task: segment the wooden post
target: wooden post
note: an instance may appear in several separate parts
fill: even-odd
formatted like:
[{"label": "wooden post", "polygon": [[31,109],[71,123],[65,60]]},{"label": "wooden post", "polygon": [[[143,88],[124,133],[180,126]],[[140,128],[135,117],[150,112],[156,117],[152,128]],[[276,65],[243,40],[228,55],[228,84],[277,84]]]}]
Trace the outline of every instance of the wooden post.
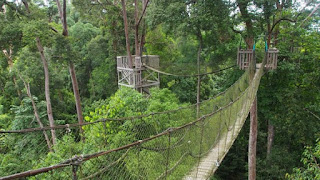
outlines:
[{"label": "wooden post", "polygon": [[76,165],[72,165],[72,180],[78,180],[77,174],[77,170],[78,166]]}]

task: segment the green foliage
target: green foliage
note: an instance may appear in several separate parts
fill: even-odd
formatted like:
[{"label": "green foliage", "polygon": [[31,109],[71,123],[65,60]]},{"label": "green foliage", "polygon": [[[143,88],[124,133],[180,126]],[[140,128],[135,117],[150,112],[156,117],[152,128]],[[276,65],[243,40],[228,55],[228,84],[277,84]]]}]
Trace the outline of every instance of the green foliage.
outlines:
[{"label": "green foliage", "polygon": [[[34,160],[44,156],[47,150],[46,148],[34,148],[43,142],[44,139],[41,133],[35,133],[25,136],[22,134],[6,134],[2,137],[0,137],[0,144],[1,150],[4,150],[3,154],[1,154],[3,157],[0,162],[0,175],[2,176],[28,170],[34,165],[32,164],[37,162]],[[8,128],[16,130],[34,127],[39,127],[36,120],[34,119],[33,110],[30,98],[24,98],[20,106],[14,106],[10,109],[14,112],[14,119],[10,123]],[[46,119],[46,103],[42,101],[43,102],[37,103],[37,107],[40,115],[41,120],[44,125],[48,125],[48,121]],[[37,102],[37,98],[33,99]]]},{"label": "green foliage", "polygon": [[10,114],[8,114],[4,113],[4,106],[0,104],[0,129],[7,129],[9,127],[10,121],[12,117],[11,118]]},{"label": "green foliage", "polygon": [[[32,127],[39,127],[36,120],[34,118],[34,111],[32,106],[31,101],[29,97],[27,97],[23,99],[20,106],[14,106],[10,109],[14,112],[15,116],[14,119],[11,123],[11,128],[16,130],[29,128]],[[46,103],[43,101],[42,101],[38,103],[38,99],[35,97],[33,97],[35,102],[37,105],[37,107],[39,114],[40,117],[45,126],[49,125],[48,124],[48,122],[46,119]]]},{"label": "green foliage", "polygon": [[[146,36],[146,42],[145,49],[147,53],[151,55],[151,54],[158,55],[161,57],[161,64],[163,64],[167,65],[171,62],[181,58],[182,55],[178,49],[179,48],[178,44],[175,40],[164,33],[161,25],[159,25],[153,30],[148,31],[147,35]],[[181,45],[185,45],[182,42]]]},{"label": "green foliage", "polygon": [[[121,88],[110,99],[107,104],[103,105],[99,103],[98,104],[94,111],[90,112],[90,115],[85,117],[85,120],[89,122],[93,122],[97,120],[105,118],[128,117],[146,114],[149,112],[159,112],[167,110],[176,109],[178,106],[178,99],[167,89],[151,89],[151,99],[146,99],[139,93],[129,88]],[[137,139],[145,138],[156,133],[152,130],[155,123],[153,118],[148,118],[144,119],[138,120],[136,122],[126,121],[108,121],[88,127],[84,127],[87,139],[92,139],[91,142],[106,142],[109,146],[114,148]],[[167,117],[163,116],[161,126],[154,127],[158,132],[174,126],[175,121],[171,121]]]},{"label": "green foliage", "polygon": [[3,17],[0,18],[1,26],[2,26],[0,32],[1,32],[0,39],[1,44],[0,46],[1,50],[3,49],[7,49],[12,45],[14,49],[12,50],[17,51],[21,46],[21,38],[22,34],[21,23],[20,25],[19,21],[11,21],[11,22],[7,20]]},{"label": "green foliage", "polygon": [[72,42],[74,49],[74,50],[78,52],[80,56],[84,56],[85,55],[83,51],[84,51],[86,46],[91,39],[97,36],[100,32],[98,28],[93,26],[92,24],[88,23],[85,24],[81,22],[77,22],[72,26],[70,28],[70,35],[72,38]]},{"label": "green foliage", "polygon": [[27,23],[23,25],[23,43],[29,45],[29,48],[33,51],[37,52],[38,51],[36,43],[36,39],[37,37],[40,39],[41,43],[44,47],[48,47],[51,46],[53,39],[54,35],[52,31],[50,31],[50,27],[48,23],[46,21],[42,20],[32,20]]},{"label": "green foliage", "polygon": [[318,140],[315,146],[315,147],[308,146],[306,147],[303,153],[303,157],[301,160],[304,166],[300,168],[294,168],[292,174],[286,174],[286,178],[289,179],[319,179],[320,177],[320,168],[318,162],[318,161],[320,158],[320,141]]}]

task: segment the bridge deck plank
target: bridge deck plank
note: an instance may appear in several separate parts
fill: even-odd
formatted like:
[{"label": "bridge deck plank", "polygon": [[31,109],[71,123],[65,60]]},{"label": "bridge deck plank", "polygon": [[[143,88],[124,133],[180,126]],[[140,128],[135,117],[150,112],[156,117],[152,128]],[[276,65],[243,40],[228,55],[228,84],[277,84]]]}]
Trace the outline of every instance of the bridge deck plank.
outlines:
[{"label": "bridge deck plank", "polygon": [[[240,132],[247,116],[248,116],[248,110],[245,105],[243,107],[239,113],[235,122],[235,124],[231,124],[229,127],[227,132],[223,134],[218,143],[211,149],[207,155],[200,159],[199,165],[195,166],[188,175],[187,175],[182,179],[187,180],[202,180],[209,179],[212,174],[217,170],[223,159],[228,152],[233,143],[238,135]],[[262,65],[261,64],[257,64],[257,69],[260,69]],[[258,76],[259,73],[255,73],[255,77]],[[223,152],[221,151],[224,150]]]},{"label": "bridge deck plank", "polygon": [[[200,180],[207,179],[216,171],[219,166],[219,165],[227,152],[221,152],[221,150],[226,149],[230,149],[225,146],[231,147],[234,141],[232,137],[233,137],[233,125],[231,125],[228,132],[223,135],[220,139],[220,140],[216,145],[216,146],[211,149],[207,156],[206,156],[200,160],[199,166],[195,167],[191,172],[191,173],[184,177],[185,180]],[[241,129],[243,123],[241,122],[241,118],[237,118],[237,121],[236,121],[234,133],[239,133]]]}]

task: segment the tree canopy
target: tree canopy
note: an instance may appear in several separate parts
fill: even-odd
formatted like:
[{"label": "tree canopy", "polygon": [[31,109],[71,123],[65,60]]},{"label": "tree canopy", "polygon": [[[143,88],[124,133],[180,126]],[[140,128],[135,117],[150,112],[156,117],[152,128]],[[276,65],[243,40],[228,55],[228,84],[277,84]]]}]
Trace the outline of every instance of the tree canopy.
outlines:
[{"label": "tree canopy", "polygon": [[[257,179],[316,179],[320,177],[319,167],[320,65],[319,1],[238,0],[234,1],[219,0],[215,1],[201,0],[77,0],[67,1],[25,0],[19,1],[1,0],[0,8],[0,130],[17,130],[80,123],[91,123],[101,119],[127,117],[178,109],[213,97],[231,86],[244,72],[236,67],[216,73],[210,73],[236,65],[237,49],[251,49],[255,47],[256,61],[261,62],[265,54],[265,48],[278,48],[278,69],[270,71],[263,76],[258,93],[258,116]],[[89,127],[82,127],[65,132],[61,130],[47,132],[43,131],[33,135],[0,133],[0,177],[34,168],[53,165],[81,152],[92,153],[102,150],[116,148],[136,140],[146,138],[189,121],[178,121],[167,115],[160,115],[155,118],[144,118],[136,122],[128,121],[105,121]],[[132,89],[118,86],[116,60],[117,56],[127,55],[129,49],[131,54],[160,55],[160,71],[176,74],[177,76],[160,75],[160,88],[151,89],[148,95],[140,93]],[[248,125],[247,123],[212,179],[247,179],[247,163]],[[52,174],[52,179],[65,178],[67,174]],[[132,173],[130,167],[135,165],[136,159],[128,164],[126,171]],[[194,112],[186,109],[184,117],[192,116]],[[90,164],[91,171],[86,174],[99,170],[94,164]],[[209,73],[200,79],[194,76],[200,73]],[[123,19],[125,6],[128,27]],[[40,144],[44,146],[40,149],[34,148]],[[148,168],[148,164],[144,164],[142,168]],[[147,157],[156,160],[160,157]],[[200,89],[196,88],[201,80]],[[113,158],[122,158],[120,154]],[[200,95],[197,100],[197,89]]]}]

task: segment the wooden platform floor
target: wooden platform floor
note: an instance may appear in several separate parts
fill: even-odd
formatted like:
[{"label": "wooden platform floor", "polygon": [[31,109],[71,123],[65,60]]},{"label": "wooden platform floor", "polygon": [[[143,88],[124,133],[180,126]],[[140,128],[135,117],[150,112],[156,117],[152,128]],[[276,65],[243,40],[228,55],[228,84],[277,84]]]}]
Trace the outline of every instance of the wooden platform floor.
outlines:
[{"label": "wooden platform floor", "polygon": [[262,65],[262,63],[258,63],[257,65],[256,63],[256,69],[260,69]]}]

